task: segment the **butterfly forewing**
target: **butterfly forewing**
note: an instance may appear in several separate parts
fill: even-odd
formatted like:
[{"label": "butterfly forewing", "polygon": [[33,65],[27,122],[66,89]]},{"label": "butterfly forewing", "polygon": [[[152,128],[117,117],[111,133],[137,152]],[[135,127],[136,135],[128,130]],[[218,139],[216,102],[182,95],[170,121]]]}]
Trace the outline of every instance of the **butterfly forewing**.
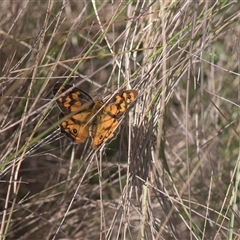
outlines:
[{"label": "butterfly forewing", "polygon": [[[71,112],[82,111],[83,111],[90,108],[94,105],[94,101],[93,100],[87,93],[80,89],[76,88],[71,89],[72,87],[73,86],[66,84],[63,88],[61,83],[56,83],[53,88],[53,93],[55,96],[58,92],[58,95],[63,94],[62,96],[57,99],[57,103],[62,112],[66,113],[67,114]],[[58,90],[61,89],[60,91]]]},{"label": "butterfly forewing", "polygon": [[96,118],[94,127],[90,126],[90,129],[94,129],[94,131],[92,131],[91,137],[93,138],[92,143],[92,148],[96,148],[109,139],[113,138],[115,136],[115,132],[119,122],[119,117],[121,117],[123,113],[125,113],[135,99],[137,95],[138,92],[135,90],[126,90],[128,91],[123,91],[115,95],[114,96],[103,108],[100,114],[96,115]]},{"label": "butterfly forewing", "polygon": [[135,99],[138,93],[136,90],[127,90],[116,94],[109,103],[105,106],[104,111],[111,115],[115,117],[119,117],[124,113],[127,111],[127,110],[131,105]]},{"label": "butterfly forewing", "polygon": [[62,112],[59,116],[59,120],[65,118],[60,125],[61,132],[73,141],[79,143],[83,143],[89,135],[89,128],[91,116],[92,112],[91,109],[94,103],[91,97],[86,93],[80,89],[76,88],[71,89],[72,85],[67,84],[63,88],[61,83],[56,83],[53,88],[53,93],[55,96],[58,92],[58,95],[63,94],[62,96],[57,99],[57,103]]}]

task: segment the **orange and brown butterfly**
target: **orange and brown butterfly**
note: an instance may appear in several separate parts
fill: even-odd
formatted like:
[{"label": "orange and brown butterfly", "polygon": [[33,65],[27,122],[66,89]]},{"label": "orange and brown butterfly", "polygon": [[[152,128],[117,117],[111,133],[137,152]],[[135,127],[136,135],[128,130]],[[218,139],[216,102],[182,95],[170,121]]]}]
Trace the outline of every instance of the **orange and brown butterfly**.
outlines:
[{"label": "orange and brown butterfly", "polygon": [[90,135],[92,139],[92,147],[95,148],[99,147],[102,143],[114,137],[114,133],[119,123],[119,119],[129,108],[135,99],[138,93],[136,90],[125,90],[116,94],[105,104],[101,101],[94,102],[92,98],[84,91],[68,84],[62,85],[62,83],[56,83],[53,88],[53,94],[61,95],[56,101],[61,111],[58,119],[63,119],[60,125],[61,132],[71,139],[73,141],[77,143],[83,143]]}]

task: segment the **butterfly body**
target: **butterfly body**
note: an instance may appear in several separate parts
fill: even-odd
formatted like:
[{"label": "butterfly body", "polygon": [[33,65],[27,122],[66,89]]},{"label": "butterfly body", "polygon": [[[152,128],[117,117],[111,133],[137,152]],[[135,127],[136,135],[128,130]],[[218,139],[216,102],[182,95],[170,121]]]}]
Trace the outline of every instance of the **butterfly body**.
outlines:
[{"label": "butterfly body", "polygon": [[118,125],[120,117],[125,113],[137,96],[137,90],[130,90],[122,91],[113,96],[110,100],[105,103],[98,101],[94,102],[92,98],[85,92],[68,84],[63,87],[61,83],[56,83],[53,88],[53,94],[61,95],[56,101],[62,113],[60,113],[59,119],[63,119],[60,125],[61,132],[73,141],[77,143],[83,143],[89,135],[92,139],[92,147],[96,148],[109,139],[114,138],[114,133]]}]

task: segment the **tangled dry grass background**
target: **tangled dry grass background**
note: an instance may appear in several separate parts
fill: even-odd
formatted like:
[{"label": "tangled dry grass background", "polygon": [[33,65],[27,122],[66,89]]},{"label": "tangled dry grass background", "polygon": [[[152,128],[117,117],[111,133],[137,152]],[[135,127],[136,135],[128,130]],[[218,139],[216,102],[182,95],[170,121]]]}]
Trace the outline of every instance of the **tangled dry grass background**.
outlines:
[{"label": "tangled dry grass background", "polygon": [[[65,0],[51,1],[3,0],[0,4],[0,68],[1,72],[0,153],[0,177],[1,239],[201,239],[238,239],[240,235],[239,202],[240,143],[239,104],[240,89],[239,78],[239,27],[240,7],[237,1],[95,1]],[[116,139],[99,150],[91,150],[90,141],[80,145],[73,144],[61,135],[57,126],[57,117],[59,113],[52,94],[52,86],[59,81],[73,83],[96,99],[112,94],[121,88],[132,88],[140,91],[136,103],[129,116],[124,119]]]}]

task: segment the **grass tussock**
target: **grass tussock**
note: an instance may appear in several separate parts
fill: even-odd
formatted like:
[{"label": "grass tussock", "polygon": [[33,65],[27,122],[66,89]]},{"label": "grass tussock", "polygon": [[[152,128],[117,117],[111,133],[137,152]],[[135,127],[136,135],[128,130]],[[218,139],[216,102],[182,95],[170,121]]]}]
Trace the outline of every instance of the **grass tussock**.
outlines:
[{"label": "grass tussock", "polygon": [[[0,234],[2,239],[184,239],[239,239],[239,176],[240,172],[239,117],[239,26],[240,7],[236,1],[48,1],[29,1],[3,0],[0,4],[0,68],[1,72],[0,119],[0,208],[1,214]],[[95,99],[102,99],[115,93],[121,89],[136,89],[139,93],[135,103],[128,116],[124,117],[116,139],[97,150],[92,149],[90,138],[83,144],[74,144],[61,135],[57,125],[59,112],[52,91],[53,85],[59,81],[75,85],[88,93]]]}]

